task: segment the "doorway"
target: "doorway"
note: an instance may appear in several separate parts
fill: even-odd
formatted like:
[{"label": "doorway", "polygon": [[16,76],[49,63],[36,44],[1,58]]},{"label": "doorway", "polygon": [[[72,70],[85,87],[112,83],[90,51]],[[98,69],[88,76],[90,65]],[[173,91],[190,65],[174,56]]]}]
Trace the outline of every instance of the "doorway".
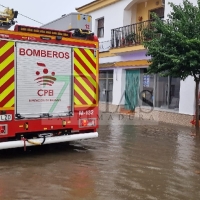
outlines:
[{"label": "doorway", "polygon": [[125,108],[126,110],[135,111],[135,109],[139,104],[139,95],[140,77],[140,70],[126,70],[126,78],[125,95]]}]

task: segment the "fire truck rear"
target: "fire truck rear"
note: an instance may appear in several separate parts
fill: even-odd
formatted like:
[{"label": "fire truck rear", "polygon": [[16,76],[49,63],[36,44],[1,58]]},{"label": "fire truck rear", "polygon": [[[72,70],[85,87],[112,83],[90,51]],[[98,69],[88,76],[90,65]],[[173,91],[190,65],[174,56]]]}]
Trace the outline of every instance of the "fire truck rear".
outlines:
[{"label": "fire truck rear", "polygon": [[66,16],[66,23],[71,24],[68,28],[63,25],[62,28],[32,27],[16,25],[14,31],[0,30],[0,149],[6,149],[49,144],[96,138],[98,134],[97,130],[98,126],[98,50],[99,46],[98,39],[91,31],[91,16],[74,13]]}]

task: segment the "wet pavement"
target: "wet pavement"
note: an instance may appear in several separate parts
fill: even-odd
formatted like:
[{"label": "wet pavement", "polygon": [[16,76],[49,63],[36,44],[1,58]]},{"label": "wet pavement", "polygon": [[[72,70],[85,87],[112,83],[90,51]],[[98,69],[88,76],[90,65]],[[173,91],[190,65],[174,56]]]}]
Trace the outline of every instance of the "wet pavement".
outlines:
[{"label": "wet pavement", "polygon": [[130,123],[125,120],[121,120],[115,115],[109,120],[104,114],[99,131],[99,138],[96,139],[60,145],[55,145],[33,148],[28,148],[27,153],[22,150],[6,151],[0,151],[0,200],[20,200],[24,199],[31,200],[41,200],[45,199],[52,200],[136,200],[196,200],[200,199],[200,158],[200,139],[195,139],[190,136],[190,129],[181,127],[154,123],[147,123],[134,120]]}]

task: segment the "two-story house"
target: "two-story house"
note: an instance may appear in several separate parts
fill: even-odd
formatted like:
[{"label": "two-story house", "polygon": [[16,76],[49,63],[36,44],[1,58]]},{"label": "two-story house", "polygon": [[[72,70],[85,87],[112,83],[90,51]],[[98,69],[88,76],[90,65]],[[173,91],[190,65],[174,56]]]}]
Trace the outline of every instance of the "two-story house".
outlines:
[{"label": "two-story house", "polygon": [[[97,0],[76,9],[78,12],[85,13],[92,15],[93,21],[93,30],[99,38],[100,44],[99,74],[100,100],[100,107],[102,111],[116,111],[123,110],[135,111],[143,116],[148,118],[156,115],[157,120],[174,123],[188,125],[194,113],[194,94],[195,84],[193,78],[189,76],[184,82],[178,78],[166,77],[162,77],[156,74],[149,75],[145,74],[148,67],[148,58],[146,55],[146,50],[143,45],[144,38],[141,33],[144,28],[149,26],[151,22],[151,13],[154,12],[161,18],[166,19],[168,14],[171,10],[167,0]],[[149,112],[150,108],[150,103],[154,107],[153,111]],[[180,0],[176,0],[177,4],[183,2]],[[141,101],[144,96],[147,102]],[[141,112],[141,106],[143,111],[148,113]]]}]

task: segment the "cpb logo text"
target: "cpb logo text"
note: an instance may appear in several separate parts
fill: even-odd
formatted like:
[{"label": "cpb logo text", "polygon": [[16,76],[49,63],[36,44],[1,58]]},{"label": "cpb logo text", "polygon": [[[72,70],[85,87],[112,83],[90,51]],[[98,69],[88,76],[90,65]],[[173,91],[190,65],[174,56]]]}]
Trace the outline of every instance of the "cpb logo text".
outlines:
[{"label": "cpb logo text", "polygon": [[40,89],[39,91],[38,89],[38,93],[37,91],[38,96],[53,96],[54,95],[54,91],[52,90],[45,90],[47,89],[44,90]]}]

